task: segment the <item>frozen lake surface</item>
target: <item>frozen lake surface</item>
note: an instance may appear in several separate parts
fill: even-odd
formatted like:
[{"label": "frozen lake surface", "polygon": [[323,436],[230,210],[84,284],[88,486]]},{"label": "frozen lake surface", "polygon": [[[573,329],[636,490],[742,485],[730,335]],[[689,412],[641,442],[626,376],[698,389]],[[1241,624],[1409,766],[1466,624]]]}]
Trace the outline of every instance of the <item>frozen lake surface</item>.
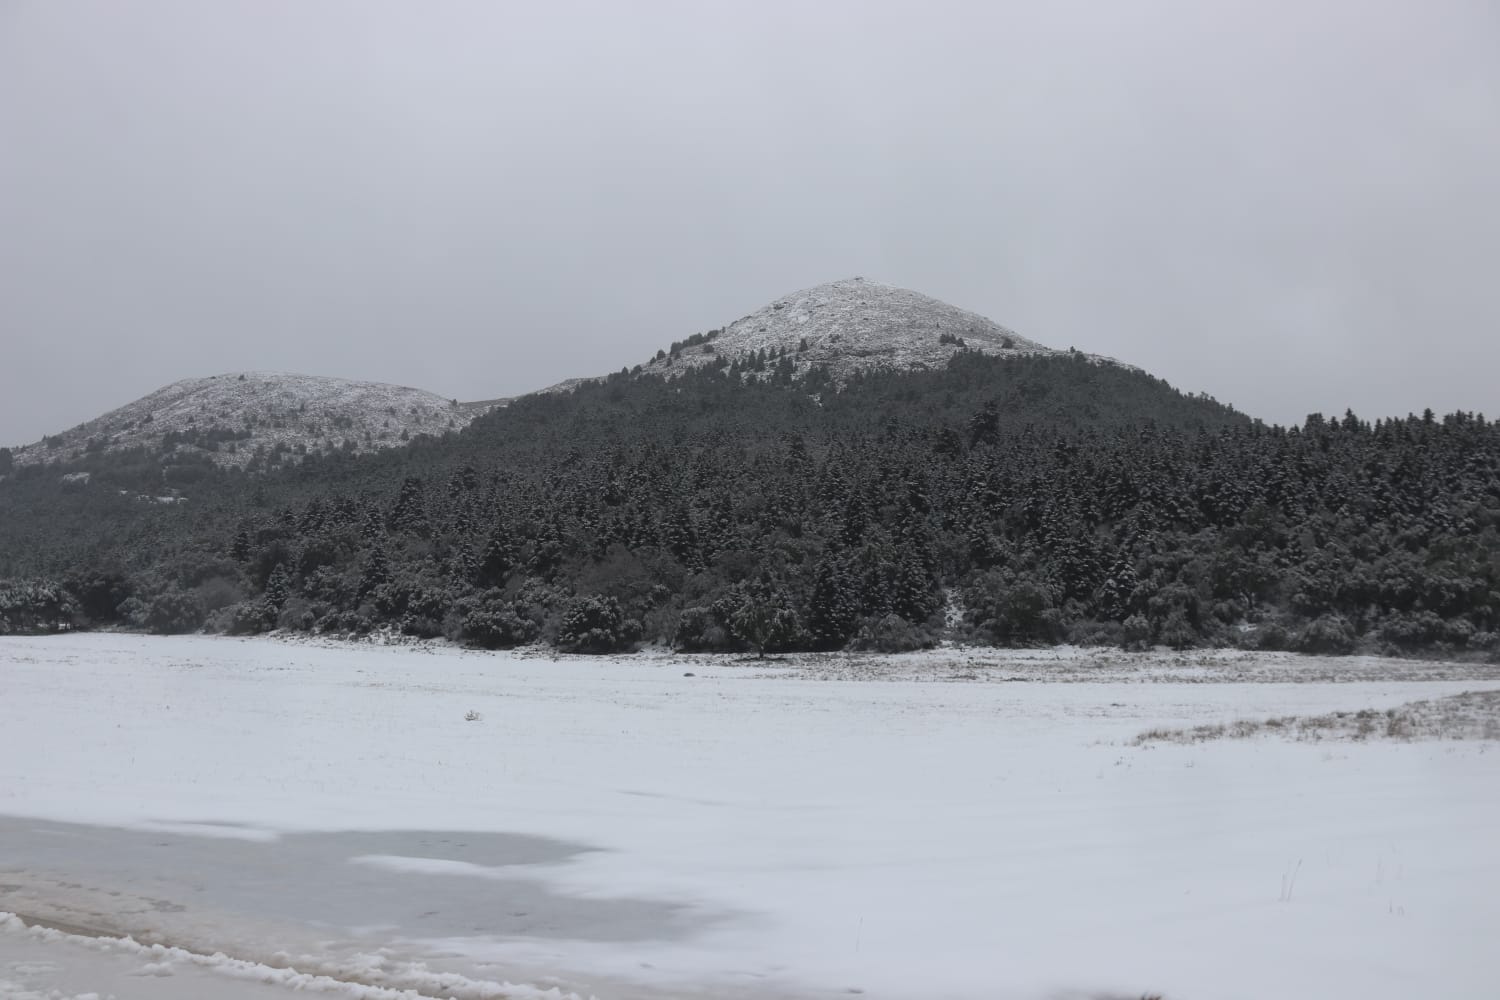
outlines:
[{"label": "frozen lake surface", "polygon": [[1276,735],[1182,745],[1133,743],[1144,730],[1395,705],[1500,685],[1497,667],[1229,653],[1128,655],[1110,651],[942,652],[891,658],[834,656],[770,662],[661,656],[561,659],[438,648],[85,634],[0,640],[0,912],[0,994],[6,998],[284,998],[296,990],[379,1000],[395,996],[661,998],[1139,998],[1494,997],[1492,946],[1500,932],[1500,745],[1493,741],[1290,740]]}]

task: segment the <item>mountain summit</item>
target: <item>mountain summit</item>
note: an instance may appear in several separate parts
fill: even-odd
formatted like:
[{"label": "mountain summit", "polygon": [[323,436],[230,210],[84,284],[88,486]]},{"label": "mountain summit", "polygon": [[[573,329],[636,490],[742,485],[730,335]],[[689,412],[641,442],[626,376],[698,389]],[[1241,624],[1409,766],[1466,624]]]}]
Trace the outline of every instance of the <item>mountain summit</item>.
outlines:
[{"label": "mountain summit", "polygon": [[16,465],[74,460],[90,454],[143,448],[191,461],[195,455],[221,466],[249,466],[258,456],[273,465],[282,454],[348,450],[363,452],[395,445],[417,434],[441,434],[467,425],[486,405],[460,404],[423,390],[380,383],[279,372],[245,372],[184,379],[76,427],[13,451]]},{"label": "mountain summit", "polygon": [[873,369],[908,370],[941,367],[958,351],[967,349],[995,355],[1039,355],[1063,353],[1029,339],[982,316],[914,291],[856,277],[807,288],[784,296],[719,331],[698,335],[659,354],[643,370],[655,373],[671,373],[675,367],[721,364],[764,351],[769,355],[789,354],[798,369],[826,365],[841,382],[857,371]]}]

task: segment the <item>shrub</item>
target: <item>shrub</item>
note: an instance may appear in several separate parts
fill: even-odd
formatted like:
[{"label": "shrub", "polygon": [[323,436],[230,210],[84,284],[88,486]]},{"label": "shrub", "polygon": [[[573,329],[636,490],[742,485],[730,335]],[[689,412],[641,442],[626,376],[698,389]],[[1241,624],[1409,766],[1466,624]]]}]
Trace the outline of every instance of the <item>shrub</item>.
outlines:
[{"label": "shrub", "polygon": [[462,622],[460,636],[463,640],[486,649],[512,648],[534,642],[540,633],[537,624],[521,612],[517,605],[500,600],[498,591],[492,591],[487,597],[465,615]]},{"label": "shrub", "polygon": [[567,652],[586,653],[608,653],[631,649],[640,641],[642,631],[639,621],[625,617],[616,598],[592,595],[576,598],[570,603],[563,617],[557,639],[557,646]]},{"label": "shrub", "polygon": [[340,634],[368,635],[374,627],[371,619],[367,614],[354,610],[333,611],[323,617],[317,624],[318,631]]},{"label": "shrub", "polygon": [[318,620],[319,616],[308,601],[300,598],[290,598],[275,618],[276,628],[287,630],[308,632],[313,630]]},{"label": "shrub", "polygon": [[1184,650],[1194,647],[1198,641],[1198,634],[1189,621],[1185,610],[1178,608],[1169,612],[1162,623],[1158,636],[1158,642],[1176,650]]},{"label": "shrub", "polygon": [[1018,644],[1054,641],[1062,635],[1064,624],[1061,612],[1056,608],[1053,593],[1049,587],[1029,577],[1022,577],[1001,590],[990,614],[982,618],[980,622],[998,644]]},{"label": "shrub", "polygon": [[1445,640],[1459,647],[1469,645],[1477,635],[1481,635],[1468,620],[1461,617],[1455,617],[1444,622],[1443,633]]},{"label": "shrub", "polygon": [[1122,624],[1111,621],[1079,620],[1072,623],[1067,630],[1067,643],[1079,646],[1125,646],[1125,632]]},{"label": "shrub", "polygon": [[90,622],[119,621],[119,605],[130,596],[131,586],[122,572],[106,570],[84,572],[69,579],[66,584],[67,591],[77,599],[81,613]]},{"label": "shrub", "polygon": [[1151,629],[1149,621],[1143,616],[1139,614],[1134,614],[1127,618],[1123,624],[1122,647],[1126,649],[1140,651],[1148,648],[1151,641]]},{"label": "shrub", "polygon": [[241,586],[233,579],[221,576],[214,576],[200,583],[196,589],[198,597],[205,611],[209,614],[234,605],[244,597]]},{"label": "shrub", "polygon": [[227,626],[228,633],[232,635],[252,635],[267,631],[275,627],[278,613],[274,606],[264,600],[242,602],[232,609]]},{"label": "shrub", "polygon": [[400,620],[399,627],[401,634],[425,639],[437,638],[443,635],[443,624],[437,619],[426,615],[414,614],[407,614]]},{"label": "shrub", "polygon": [[1356,637],[1352,626],[1342,615],[1324,614],[1306,626],[1296,639],[1296,649],[1301,652],[1332,655],[1351,653],[1355,647]]},{"label": "shrub", "polygon": [[1273,622],[1265,625],[1258,629],[1255,635],[1255,644],[1258,649],[1269,651],[1280,651],[1290,649],[1292,645],[1292,635],[1281,625]]},{"label": "shrub", "polygon": [[48,582],[30,582],[13,584],[0,584],[0,634],[38,632],[54,632],[71,628],[81,614],[77,602],[69,592],[59,585]]},{"label": "shrub", "polygon": [[786,604],[785,595],[778,592],[762,591],[748,594],[728,620],[734,635],[762,656],[769,650],[782,650],[795,646],[804,632],[795,612]]},{"label": "shrub", "polygon": [[680,613],[672,641],[674,648],[687,652],[731,652],[743,650],[744,645],[731,631],[726,623],[711,608],[693,607],[685,609]]},{"label": "shrub", "polygon": [[1391,614],[1379,625],[1378,636],[1382,641],[1397,647],[1410,648],[1436,643],[1444,636],[1444,622],[1436,613],[1426,610],[1407,614]]},{"label": "shrub", "polygon": [[889,614],[882,617],[865,619],[855,637],[852,644],[855,649],[885,653],[906,652],[933,647],[934,642],[924,629],[895,614]]},{"label": "shrub", "polygon": [[150,631],[157,634],[180,634],[194,631],[201,627],[206,617],[205,610],[196,595],[173,590],[161,594],[146,605],[142,624]]}]

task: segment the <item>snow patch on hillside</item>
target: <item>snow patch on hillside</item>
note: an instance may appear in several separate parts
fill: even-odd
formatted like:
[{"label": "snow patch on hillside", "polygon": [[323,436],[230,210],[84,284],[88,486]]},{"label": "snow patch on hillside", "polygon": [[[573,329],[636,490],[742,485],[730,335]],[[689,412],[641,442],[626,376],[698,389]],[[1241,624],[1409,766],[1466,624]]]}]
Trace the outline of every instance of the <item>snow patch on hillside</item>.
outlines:
[{"label": "snow patch on hillside", "polygon": [[439,435],[462,428],[486,409],[482,406],[461,404],[426,391],[395,385],[280,372],[246,372],[185,379],[53,437],[14,450],[14,460],[19,465],[75,460],[92,452],[110,452],[139,447],[160,449],[186,457],[197,452],[221,466],[246,467],[258,452],[321,453],[345,449],[367,452],[398,445],[419,434]]},{"label": "snow patch on hillside", "polygon": [[914,370],[944,367],[953,355],[965,349],[994,355],[1011,356],[1066,354],[1025,337],[987,318],[914,291],[856,277],[796,291],[727,326],[707,343],[686,347],[674,357],[654,359],[644,370],[660,374],[728,362],[762,351],[775,355],[785,350],[799,371],[811,366],[826,365],[840,382],[856,372],[874,369]]}]

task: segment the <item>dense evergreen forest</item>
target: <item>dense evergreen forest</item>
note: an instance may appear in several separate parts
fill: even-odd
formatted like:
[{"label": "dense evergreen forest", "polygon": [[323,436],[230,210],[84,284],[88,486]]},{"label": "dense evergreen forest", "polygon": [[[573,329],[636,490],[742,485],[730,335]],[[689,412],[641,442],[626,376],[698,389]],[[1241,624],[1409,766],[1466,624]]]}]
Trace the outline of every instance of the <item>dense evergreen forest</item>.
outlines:
[{"label": "dense evergreen forest", "polygon": [[1071,356],[1004,359],[963,352],[942,371],[868,374],[836,387],[822,370],[798,372],[787,357],[757,355],[669,380],[624,372],[568,393],[525,397],[454,434],[371,455],[261,455],[250,472],[218,470],[200,450],[95,454],[73,465],[11,468],[0,484],[0,632],[119,625],[161,632],[303,630],[355,635],[386,627],[493,648],[543,642],[569,652],[622,651],[650,642],[696,651],[907,650],[948,638],[988,644],[1109,644],[1500,654],[1500,428],[1465,412],[1379,421],[1311,416],[1301,428],[1267,427],[1204,397],[1187,396],[1140,372]]}]

